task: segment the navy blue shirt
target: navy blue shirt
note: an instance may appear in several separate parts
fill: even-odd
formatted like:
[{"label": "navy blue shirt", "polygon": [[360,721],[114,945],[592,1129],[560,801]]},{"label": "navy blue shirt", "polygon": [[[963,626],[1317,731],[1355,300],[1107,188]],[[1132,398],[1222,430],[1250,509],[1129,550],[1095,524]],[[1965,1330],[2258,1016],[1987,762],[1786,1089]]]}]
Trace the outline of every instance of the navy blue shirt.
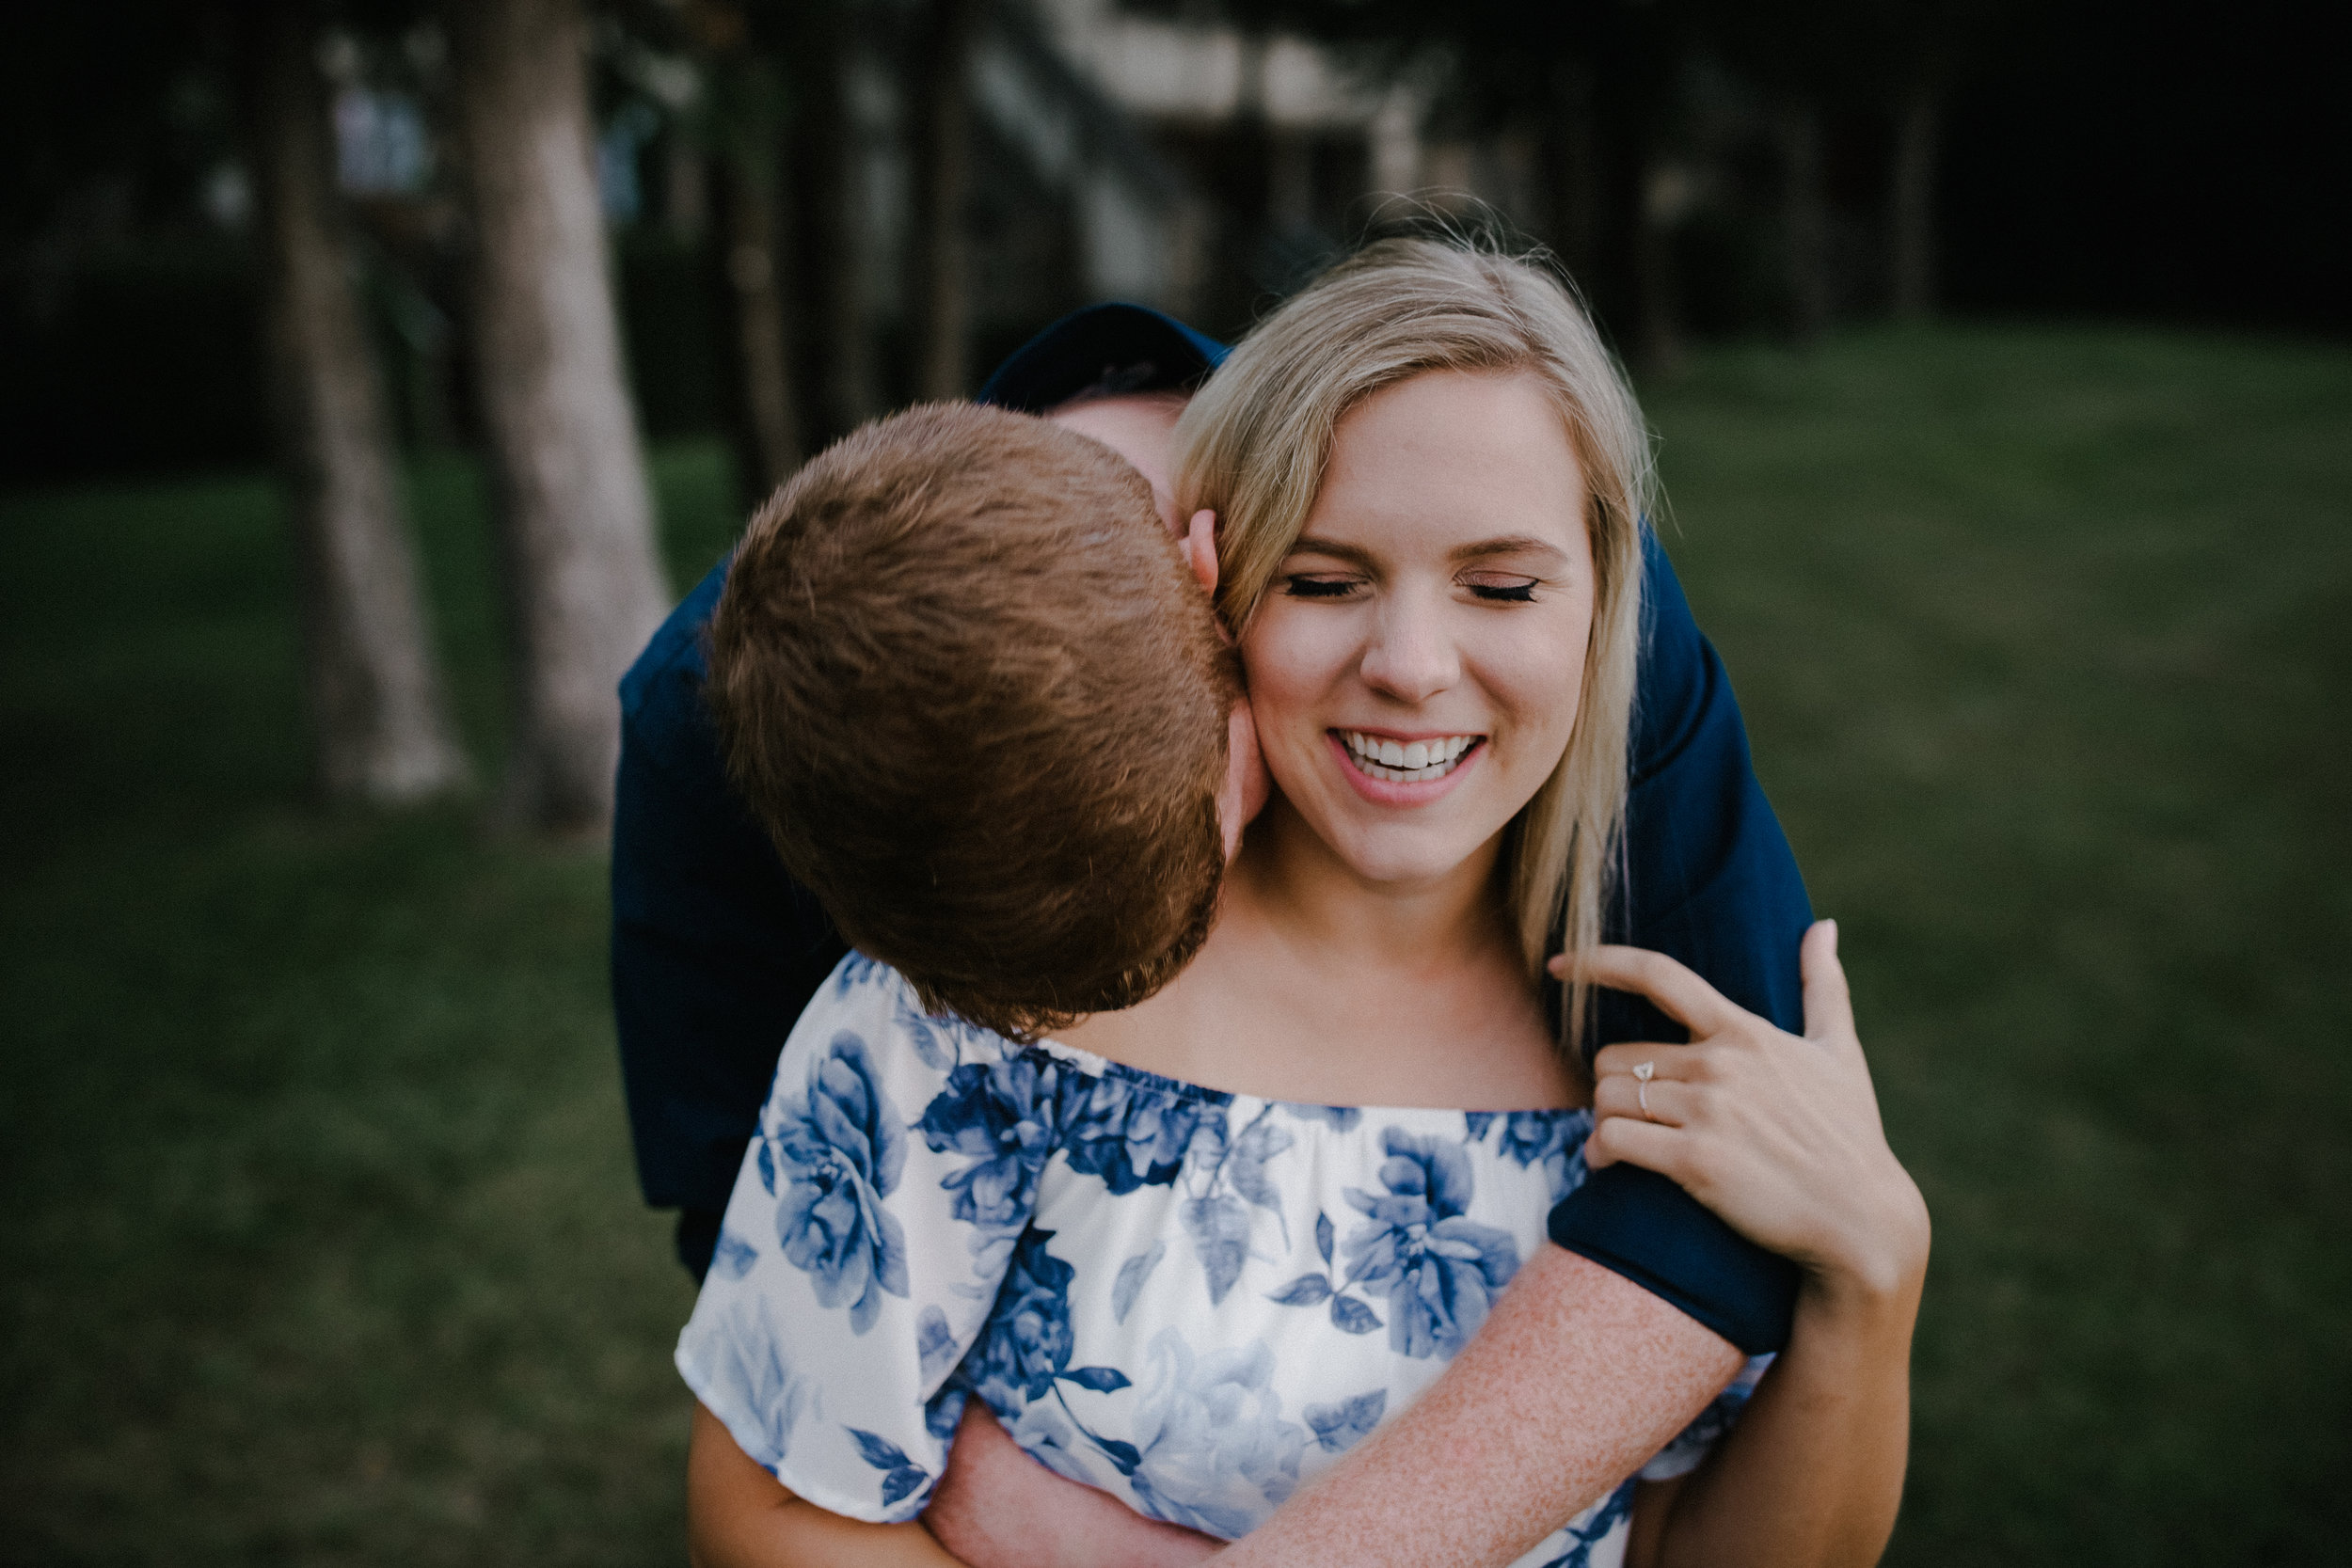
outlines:
[{"label": "navy blue shirt", "polygon": [[[612,983],[627,1094],[642,1189],[649,1205],[679,1208],[678,1255],[700,1278],[787,1033],[846,948],[816,900],[788,877],[763,832],[729,788],[703,692],[703,636],[723,585],[724,563],[710,572],[668,618],[621,684],[624,723],[612,852]],[[1627,824],[1627,886],[1610,923],[1610,939],[1663,952],[1688,964],[1735,1003],[1793,1032],[1803,1025],[1796,952],[1811,912],[1791,851],[1752,772],[1743,725],[1721,661],[1695,626],[1670,564],[1653,539],[1645,546],[1646,599]],[[1596,1173],[1550,1214],[1553,1241],[1642,1284],[1751,1354],[1785,1344],[1797,1284],[1794,1266],[1745,1241],[1665,1178],[1622,1164]],[[1644,1000],[1604,991],[1597,1005],[1597,1040],[1682,1040],[1684,1033]]]}]

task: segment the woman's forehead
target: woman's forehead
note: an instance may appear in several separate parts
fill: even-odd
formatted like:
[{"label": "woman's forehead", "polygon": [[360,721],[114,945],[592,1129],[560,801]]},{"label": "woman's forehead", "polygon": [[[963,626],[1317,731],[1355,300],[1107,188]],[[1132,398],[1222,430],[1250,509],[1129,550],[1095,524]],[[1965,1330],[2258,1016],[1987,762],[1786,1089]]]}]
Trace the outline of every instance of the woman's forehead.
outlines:
[{"label": "woman's forehead", "polygon": [[1465,552],[1498,553],[1505,548],[1567,550],[1582,540],[1586,483],[1564,421],[1544,382],[1530,372],[1427,372],[1385,388],[1356,405],[1337,425],[1323,485],[1301,533],[1326,544],[1454,556]]}]

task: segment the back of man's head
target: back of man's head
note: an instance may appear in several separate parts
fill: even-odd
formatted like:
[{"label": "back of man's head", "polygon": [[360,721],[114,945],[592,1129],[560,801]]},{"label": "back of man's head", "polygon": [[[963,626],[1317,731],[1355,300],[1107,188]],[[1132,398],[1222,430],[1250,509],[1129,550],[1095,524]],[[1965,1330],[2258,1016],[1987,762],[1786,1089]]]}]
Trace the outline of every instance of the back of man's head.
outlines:
[{"label": "back of man's head", "polygon": [[1223,862],[1216,806],[1236,682],[1231,656],[1139,473],[1104,446],[1040,419],[971,404],[932,404],[866,425],[814,459],[755,515],[738,549],[711,627],[708,692],[734,779],[795,877],[818,895],[852,945],[905,973],[927,1006],[1025,1039],[1082,1014],[1132,1006],[1174,975],[1207,934]]}]

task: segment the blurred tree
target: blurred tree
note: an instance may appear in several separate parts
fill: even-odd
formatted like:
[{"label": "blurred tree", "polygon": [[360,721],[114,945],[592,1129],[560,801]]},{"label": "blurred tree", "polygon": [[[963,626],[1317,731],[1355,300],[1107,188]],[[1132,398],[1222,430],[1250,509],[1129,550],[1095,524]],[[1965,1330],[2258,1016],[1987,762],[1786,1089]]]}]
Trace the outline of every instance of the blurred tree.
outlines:
[{"label": "blurred tree", "polygon": [[1826,105],[1866,90],[1870,71],[1881,63],[1875,45],[1884,34],[1871,23],[1872,0],[1694,0],[1707,39],[1737,75],[1767,94],[1772,140],[1778,166],[1779,252],[1785,331],[1796,344],[1812,343],[1828,325],[1833,307],[1829,248],[1829,206],[1824,184],[1824,114]]},{"label": "blurred tree", "polygon": [[915,119],[915,194],[910,294],[915,325],[916,396],[929,399],[957,399],[970,392],[970,203],[972,117],[968,81],[972,50],[986,0],[925,0],[909,78],[909,93]]},{"label": "blurred tree", "polygon": [[754,506],[791,475],[803,455],[803,422],[794,364],[796,280],[785,166],[790,100],[772,40],[761,36],[745,7],[715,0],[693,0],[678,12],[706,83],[693,131],[719,167],[720,265],[731,309],[739,472],[745,501]]},{"label": "blurred tree", "polygon": [[1822,123],[1825,112],[1836,107],[1874,111],[1892,124],[1884,207],[1889,300],[1896,315],[1913,320],[1931,312],[1934,298],[1936,177],[1943,103],[1986,24],[2003,8],[2004,0],[1908,0],[1893,6],[1862,0],[1698,0],[1705,8],[1707,32],[1735,71],[1773,96],[1782,176],[1784,261],[1791,336],[1807,341],[1825,327],[1832,307],[1826,239],[1828,206],[1823,187]]},{"label": "blurred tree", "polygon": [[263,0],[247,10],[238,51],[250,166],[256,177],[263,270],[266,359],[297,548],[307,687],[318,784],[326,797],[389,802],[422,799],[464,784],[469,771],[448,720],[411,546],[401,517],[389,423],[356,281],[358,265],[332,179],[332,138],[318,65],[319,19],[312,0]]},{"label": "blurred tree", "polygon": [[[1218,8],[1249,25],[1288,27],[1341,47],[1375,78],[1438,70],[1441,111],[1470,132],[1526,131],[1537,141],[1550,189],[1540,222],[1546,237],[1631,359],[1653,371],[1670,366],[1678,356],[1681,332],[1670,227],[1677,214],[1668,177],[1679,71],[1688,52],[1688,0],[1453,0],[1441,7],[1407,0],[1226,0]],[[1193,9],[1194,0],[1141,0],[1147,9]]]},{"label": "blurred tree", "polygon": [[593,153],[585,72],[586,30],[576,0],[449,0],[446,8],[476,246],[474,330],[482,407],[498,480],[514,718],[504,806],[511,819],[563,835],[597,833],[609,818],[620,731],[614,684],[664,615],[669,599],[657,556],[640,439],[626,386]]},{"label": "blurred tree", "polygon": [[791,359],[790,255],[783,184],[784,150],[781,83],[771,62],[755,56],[725,60],[715,77],[731,122],[723,133],[719,153],[725,271],[734,308],[736,356],[746,431],[762,498],[791,476],[803,457],[802,423]]},{"label": "blurred tree", "polygon": [[792,94],[789,177],[795,198],[796,272],[803,283],[801,336],[813,359],[817,436],[820,440],[847,433],[879,410],[878,372],[867,286],[860,139],[852,117],[850,80],[857,55],[850,0],[807,0],[781,9],[780,41]]},{"label": "blurred tree", "polygon": [[1872,14],[1886,33],[1883,80],[1895,122],[1887,199],[1891,305],[1898,318],[1918,321],[1934,313],[1938,300],[1938,181],[1947,102],[1978,45],[2005,8],[2001,0],[1915,0]]}]

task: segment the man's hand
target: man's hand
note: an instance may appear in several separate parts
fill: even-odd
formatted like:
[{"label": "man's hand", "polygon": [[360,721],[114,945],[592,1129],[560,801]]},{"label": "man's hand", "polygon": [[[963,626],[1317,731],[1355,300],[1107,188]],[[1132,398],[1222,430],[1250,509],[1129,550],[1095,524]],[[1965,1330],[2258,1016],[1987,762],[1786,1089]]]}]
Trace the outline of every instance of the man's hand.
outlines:
[{"label": "man's hand", "polygon": [[1221,1543],[1186,1529],[1144,1518],[1106,1493],[1056,1474],[1028,1457],[976,1398],[968,1402],[946,1469],[922,1521],[944,1547],[968,1568],[1186,1568],[1215,1553]]}]

